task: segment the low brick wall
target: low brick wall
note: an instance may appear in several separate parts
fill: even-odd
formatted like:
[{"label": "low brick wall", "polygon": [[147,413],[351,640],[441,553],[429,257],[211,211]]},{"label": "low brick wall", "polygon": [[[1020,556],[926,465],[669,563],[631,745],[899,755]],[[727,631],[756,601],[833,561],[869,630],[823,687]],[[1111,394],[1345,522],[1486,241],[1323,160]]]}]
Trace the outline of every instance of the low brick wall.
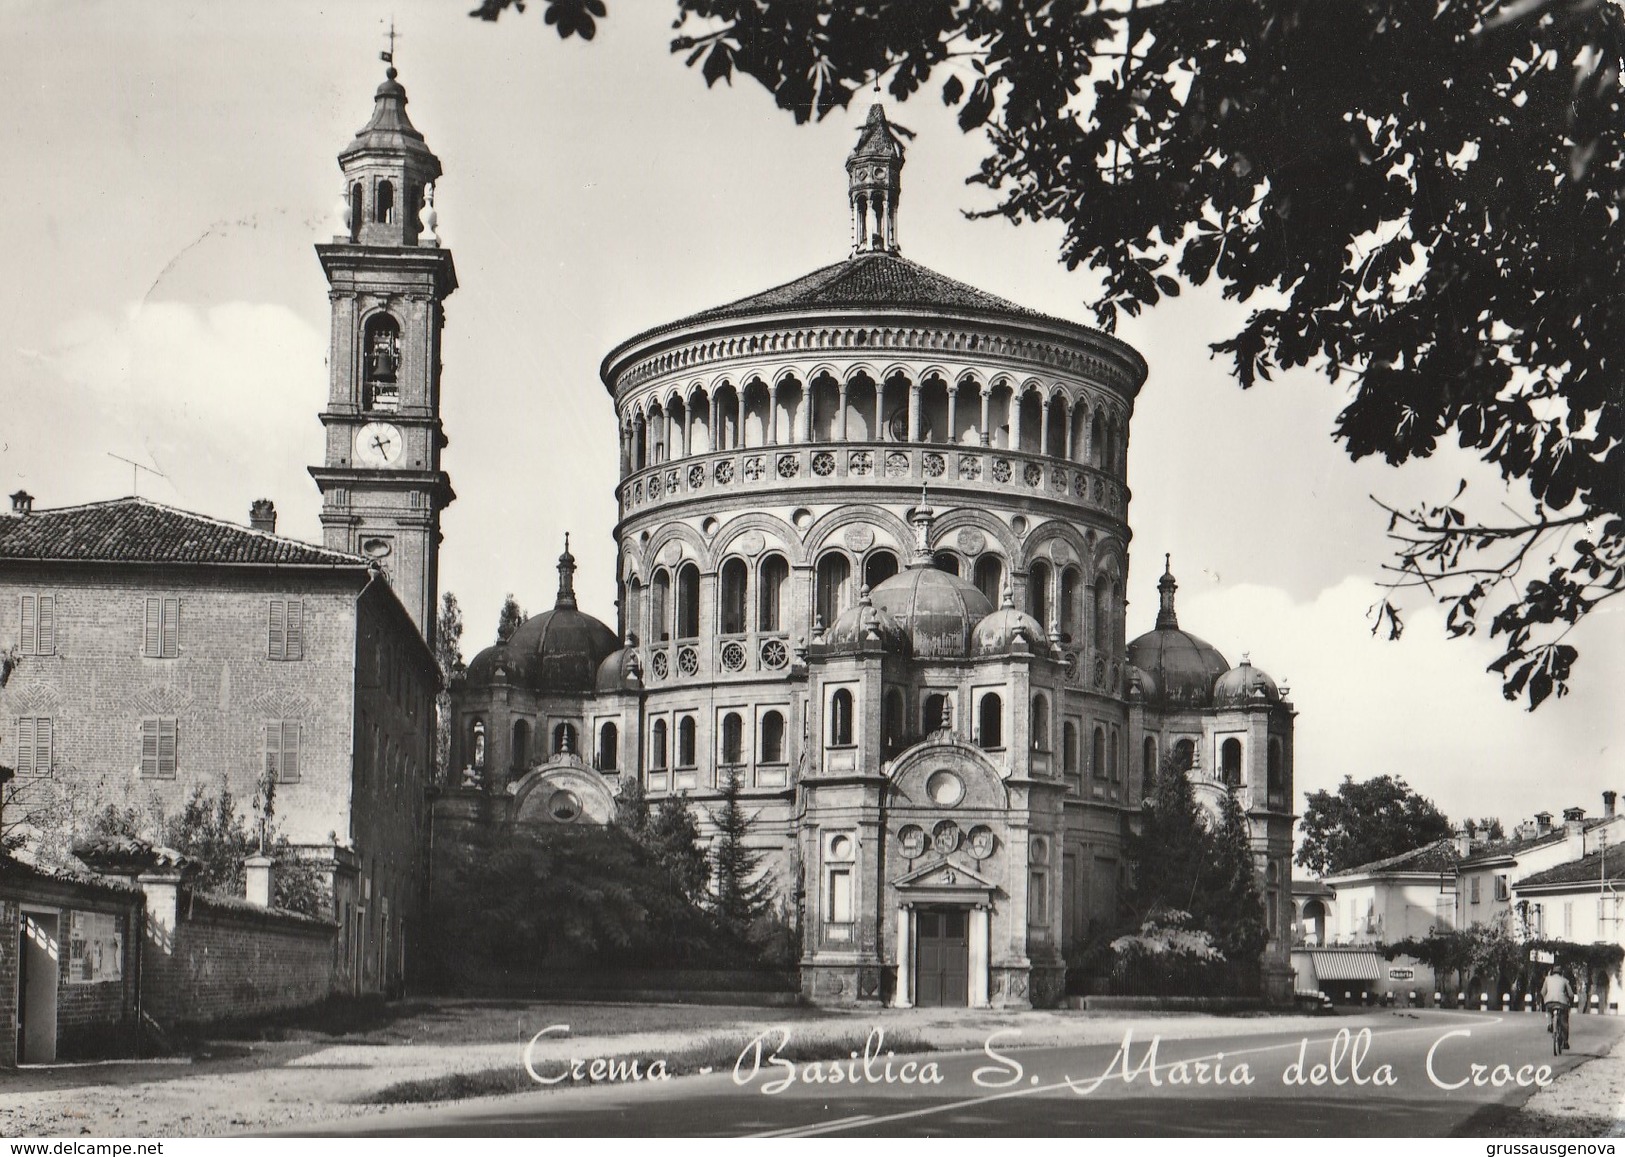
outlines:
[{"label": "low brick wall", "polygon": [[143,1006],[146,1015],[165,1028],[243,1018],[317,1003],[338,990],[336,963],[337,924],[284,911],[261,909],[243,901],[177,890],[171,923],[162,891],[149,887],[147,942],[144,955]]}]

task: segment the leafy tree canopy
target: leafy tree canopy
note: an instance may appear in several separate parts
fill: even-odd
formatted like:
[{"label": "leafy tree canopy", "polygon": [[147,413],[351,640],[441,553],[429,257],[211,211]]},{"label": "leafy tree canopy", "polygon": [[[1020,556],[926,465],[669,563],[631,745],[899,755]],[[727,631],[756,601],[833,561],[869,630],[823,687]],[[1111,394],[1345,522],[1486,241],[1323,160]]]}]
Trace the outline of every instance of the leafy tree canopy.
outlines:
[{"label": "leafy tree canopy", "polygon": [[[1218,284],[1227,298],[1255,304],[1239,331],[1216,345],[1244,389],[1280,369],[1308,366],[1351,389],[1334,434],[1354,459],[1378,454],[1395,466],[1456,441],[1529,496],[1526,510],[1506,517],[1454,497],[1390,506],[1391,588],[1420,587],[1446,604],[1452,636],[1486,630],[1503,648],[1493,665],[1506,697],[1534,706],[1565,690],[1578,653],[1569,631],[1625,581],[1625,409],[1619,362],[1625,346],[1625,106],[1619,82],[1625,7],[1607,0],[1161,0],[1055,0],[1049,3],[973,3],[962,0],[676,0],[676,51],[712,85],[740,73],[760,83],[801,123],[846,106],[873,81],[902,101],[931,84],[967,132],[983,133],[987,152],[972,180],[1001,197],[984,215],[1060,224],[1062,262],[1098,271],[1104,290],[1092,307],[1103,328],[1191,285]],[[543,17],[563,37],[591,38],[607,10],[601,0],[544,0]],[[1400,635],[1403,610],[1392,599],[1381,602],[1374,630]],[[491,21],[523,0],[482,0],[472,14]]]},{"label": "leafy tree canopy", "polygon": [[524,623],[527,617],[526,613],[518,603],[511,591],[506,596],[500,612],[496,638],[499,643],[507,641],[518,627]]},{"label": "leafy tree canopy", "polygon": [[1402,854],[1453,834],[1449,819],[1430,800],[1413,790],[1403,779],[1383,774],[1358,783],[1347,775],[1334,793],[1322,790],[1306,794],[1307,805],[1299,825],[1303,838],[1295,862],[1322,875],[1334,874],[1371,862]]}]

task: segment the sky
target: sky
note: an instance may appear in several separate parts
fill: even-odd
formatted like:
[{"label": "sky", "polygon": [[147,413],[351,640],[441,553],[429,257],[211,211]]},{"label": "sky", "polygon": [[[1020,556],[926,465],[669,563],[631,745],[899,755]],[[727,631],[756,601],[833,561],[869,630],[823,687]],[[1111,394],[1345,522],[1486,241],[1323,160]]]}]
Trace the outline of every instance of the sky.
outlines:
[{"label": "sky", "polygon": [[[321,456],[329,302],[313,246],[340,231],[337,153],[368,119],[390,18],[410,116],[442,161],[438,231],[455,258],[461,287],[448,303],[443,376],[444,463],[459,497],[443,516],[442,583],[464,606],[466,655],[492,641],[505,592],[533,613],[551,607],[563,534],[570,532],[583,608],[614,624],[615,424],[597,366],[610,347],[647,327],[783,282],[847,255],[846,158],[868,103],[801,127],[752,81],[711,89],[667,50],[673,4],[614,0],[594,42],[561,42],[534,8],[493,25],[467,18],[468,0],[253,4],[0,1],[0,151],[7,176],[0,211],[10,270],[0,311],[0,486],[29,489],[40,508],[139,494],[242,523],[254,498],[274,499],[282,533],[319,542],[318,494],[305,469]],[[1449,497],[1466,477],[1482,510],[1520,502],[1477,462],[1451,451],[1402,469],[1349,460],[1329,436],[1345,390],[1303,371],[1243,392],[1208,351],[1243,315],[1212,292],[1187,292],[1117,329],[1150,363],[1131,426],[1129,636],[1151,628],[1164,552],[1172,554],[1181,626],[1288,683],[1297,712],[1296,785],[1301,793],[1383,773],[1401,775],[1454,818],[1600,807],[1600,791],[1624,788],[1625,611],[1597,612],[1576,637],[1582,652],[1575,692],[1531,714],[1502,699],[1489,640],[1446,640],[1439,610],[1411,597],[1402,641],[1373,639],[1367,618],[1388,553],[1378,497],[1397,505]],[[888,113],[915,133],[904,168],[899,231],[904,256],[1026,306],[1088,323],[1096,283],[1057,264],[1058,229],[964,216],[991,203],[987,191],[968,185],[982,142],[959,131],[932,86]]]}]

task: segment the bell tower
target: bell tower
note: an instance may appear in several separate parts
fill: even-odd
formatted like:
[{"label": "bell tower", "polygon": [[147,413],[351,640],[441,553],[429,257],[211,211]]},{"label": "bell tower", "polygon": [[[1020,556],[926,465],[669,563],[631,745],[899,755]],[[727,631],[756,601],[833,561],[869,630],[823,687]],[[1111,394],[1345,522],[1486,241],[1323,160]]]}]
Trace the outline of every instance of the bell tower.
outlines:
[{"label": "bell tower", "polygon": [[878,252],[894,254],[898,253],[897,214],[900,191],[900,172],[904,162],[904,149],[897,133],[908,131],[889,122],[880,104],[874,104],[860,132],[860,139],[847,161],[853,233],[853,255]]},{"label": "bell tower", "polygon": [[440,418],[441,339],[445,300],[457,286],[452,258],[435,233],[434,182],[441,175],[441,165],[406,115],[407,95],[392,65],[376,92],[372,118],[338,157],[345,183],[341,213],[345,231],[316,249],[331,289],[330,398],[320,417],[326,429],[325,460],[310,471],[321,491],[325,546],[374,558],[431,646],[436,616],[440,511],[456,497],[439,462],[446,441]]}]

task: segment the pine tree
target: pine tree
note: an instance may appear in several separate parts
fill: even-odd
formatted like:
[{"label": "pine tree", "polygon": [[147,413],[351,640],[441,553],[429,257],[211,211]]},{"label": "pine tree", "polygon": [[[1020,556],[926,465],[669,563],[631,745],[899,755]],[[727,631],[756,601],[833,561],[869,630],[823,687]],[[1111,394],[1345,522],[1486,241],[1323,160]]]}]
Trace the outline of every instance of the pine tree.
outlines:
[{"label": "pine tree", "polygon": [[741,935],[747,935],[754,924],[775,912],[775,901],[771,877],[761,872],[762,854],[748,847],[745,841],[754,818],[743,809],[739,776],[725,772],[721,810],[712,813],[712,820],[719,830],[712,851],[715,880],[713,908],[725,923]]},{"label": "pine tree", "polygon": [[463,619],[459,604],[454,594],[448,591],[443,593],[436,627],[435,644],[435,657],[441,681],[441,689],[436,698],[435,707],[437,725],[435,763],[435,782],[444,783],[448,779],[451,741],[451,721],[450,708],[452,679],[464,663],[459,644],[463,631]]},{"label": "pine tree", "polygon": [[1213,863],[1216,886],[1210,896],[1206,924],[1217,945],[1234,967],[1256,966],[1268,940],[1263,898],[1259,890],[1248,822],[1235,791],[1226,792],[1218,828],[1213,837]]}]

